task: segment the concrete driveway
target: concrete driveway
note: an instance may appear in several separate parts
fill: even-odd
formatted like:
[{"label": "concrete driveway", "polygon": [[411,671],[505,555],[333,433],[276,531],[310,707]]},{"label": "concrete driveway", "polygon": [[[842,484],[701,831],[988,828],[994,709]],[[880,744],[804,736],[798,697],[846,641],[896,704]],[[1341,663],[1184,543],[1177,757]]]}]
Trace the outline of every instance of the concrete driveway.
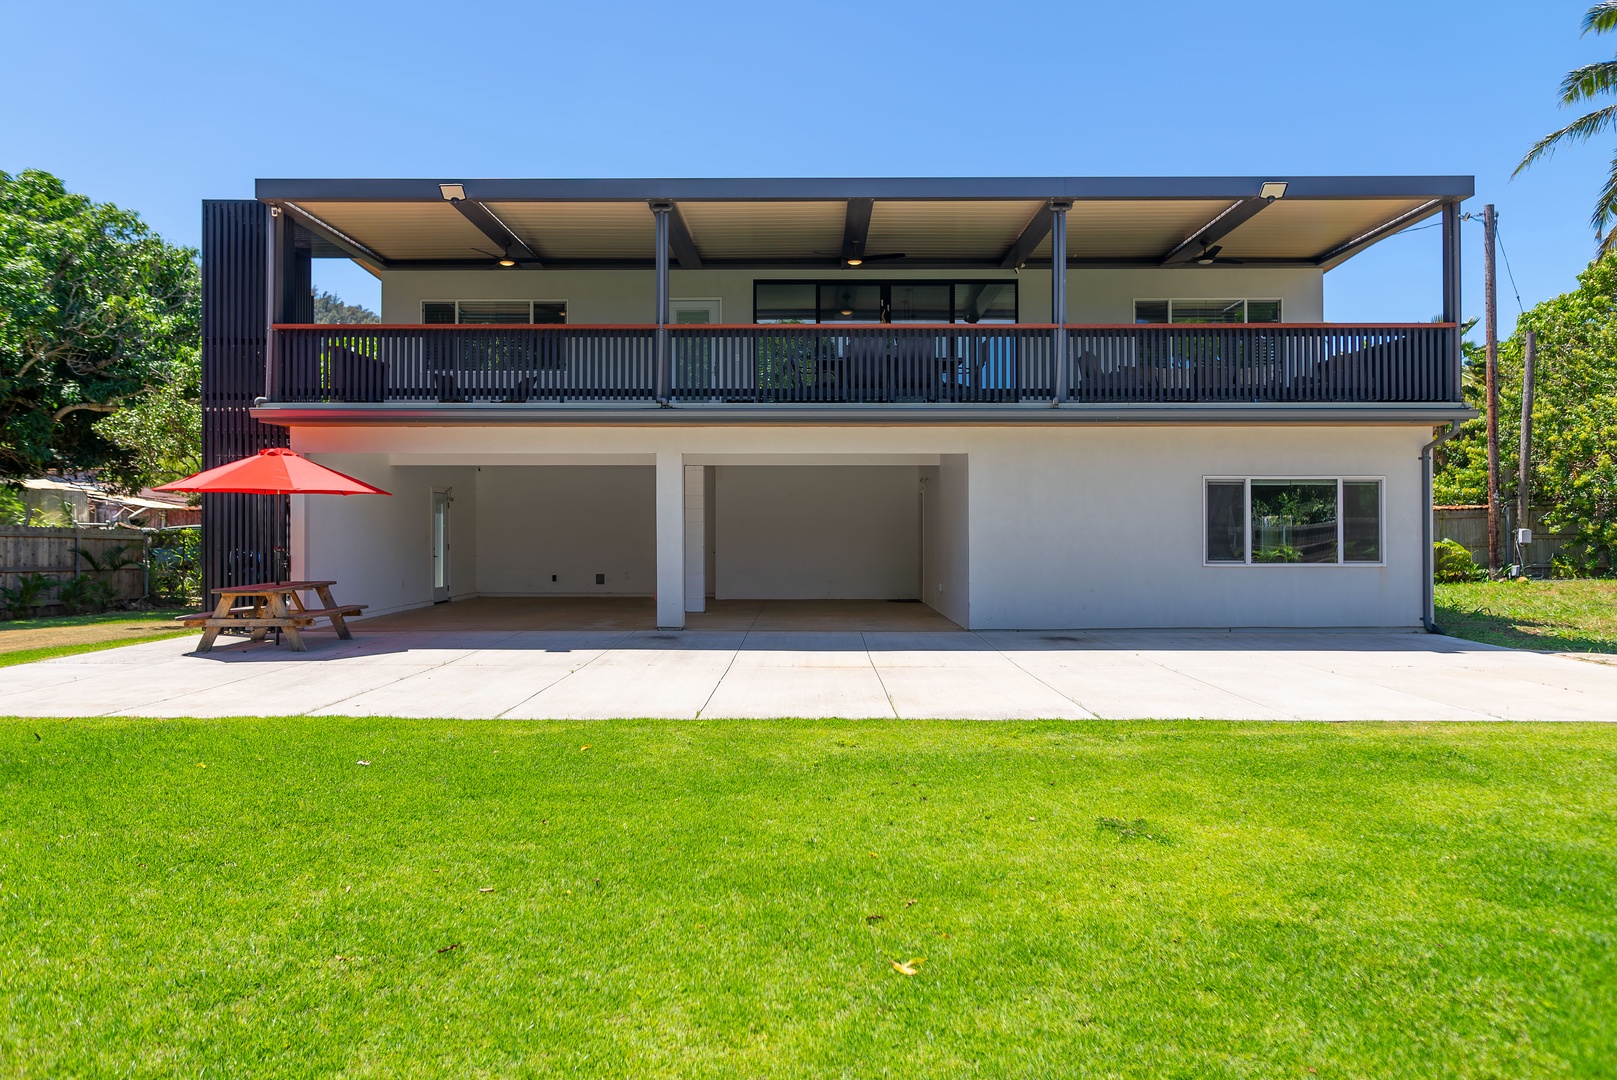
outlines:
[{"label": "concrete driveway", "polygon": [[1299,720],[1617,720],[1617,666],[1410,633],[1086,631],[1003,632],[515,631],[360,632],[349,643],[315,632],[307,654],[249,641],[220,646],[206,656],[188,655],[196,639],[180,638],[0,669],[0,714],[47,716],[117,715],[198,716],[323,714],[526,719],[631,717],[1064,718],[1197,718]]}]

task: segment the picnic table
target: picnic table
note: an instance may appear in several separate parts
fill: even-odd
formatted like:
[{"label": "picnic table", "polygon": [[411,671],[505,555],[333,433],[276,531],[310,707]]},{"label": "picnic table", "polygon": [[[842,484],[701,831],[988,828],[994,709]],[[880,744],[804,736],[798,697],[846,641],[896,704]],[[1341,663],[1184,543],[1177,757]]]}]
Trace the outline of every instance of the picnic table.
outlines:
[{"label": "picnic table", "polygon": [[[327,618],[341,639],[352,639],[344,618],[359,615],[367,605],[337,605],[330,592],[335,581],[297,581],[223,587],[211,590],[220,597],[214,610],[180,616],[175,620],[187,627],[204,627],[204,633],[196,651],[201,654],[210,651],[219,633],[226,629],[248,629],[254,641],[263,641],[271,629],[285,633],[294,651],[307,651],[300,629],[314,625],[316,619]],[[305,605],[302,594],[311,591],[317,595],[319,607]]]}]

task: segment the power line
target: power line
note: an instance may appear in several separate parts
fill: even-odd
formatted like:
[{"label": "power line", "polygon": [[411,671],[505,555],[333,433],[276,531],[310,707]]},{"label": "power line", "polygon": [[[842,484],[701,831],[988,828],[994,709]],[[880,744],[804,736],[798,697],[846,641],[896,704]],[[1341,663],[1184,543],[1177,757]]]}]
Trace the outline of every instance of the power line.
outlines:
[{"label": "power line", "polygon": [[1496,221],[1495,230],[1495,236],[1500,248],[1501,253],[1519,310],[1521,314],[1525,313],[1508,257],[1508,253],[1505,248],[1504,243]]}]

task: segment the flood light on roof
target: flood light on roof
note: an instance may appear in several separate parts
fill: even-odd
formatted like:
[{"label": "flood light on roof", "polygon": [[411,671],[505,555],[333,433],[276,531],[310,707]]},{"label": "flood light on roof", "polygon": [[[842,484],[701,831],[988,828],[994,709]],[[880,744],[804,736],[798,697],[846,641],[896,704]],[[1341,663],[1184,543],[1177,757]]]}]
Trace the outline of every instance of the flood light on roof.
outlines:
[{"label": "flood light on roof", "polygon": [[442,197],[447,201],[460,201],[466,198],[465,192],[462,184],[446,184],[439,184]]},{"label": "flood light on roof", "polygon": [[1276,200],[1284,197],[1288,186],[1287,182],[1264,182],[1260,189],[1260,197],[1267,200]]}]

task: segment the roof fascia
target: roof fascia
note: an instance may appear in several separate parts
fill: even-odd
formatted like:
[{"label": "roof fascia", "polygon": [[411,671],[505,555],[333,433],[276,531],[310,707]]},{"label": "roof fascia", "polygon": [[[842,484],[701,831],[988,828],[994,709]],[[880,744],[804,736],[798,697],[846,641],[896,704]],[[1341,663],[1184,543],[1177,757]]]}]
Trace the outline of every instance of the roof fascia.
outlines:
[{"label": "roof fascia", "polygon": [[574,179],[492,179],[459,181],[424,179],[269,178],[256,180],[256,198],[262,201],[299,200],[307,201],[416,202],[441,201],[440,183],[461,182],[471,197],[483,201],[843,201],[862,198],[897,200],[1038,200],[1061,198],[1078,200],[1237,199],[1254,196],[1264,182],[1287,182],[1287,198],[1385,198],[1464,199],[1474,194],[1473,176],[1332,176],[1292,177],[1270,174],[1244,177],[1034,177]]}]

